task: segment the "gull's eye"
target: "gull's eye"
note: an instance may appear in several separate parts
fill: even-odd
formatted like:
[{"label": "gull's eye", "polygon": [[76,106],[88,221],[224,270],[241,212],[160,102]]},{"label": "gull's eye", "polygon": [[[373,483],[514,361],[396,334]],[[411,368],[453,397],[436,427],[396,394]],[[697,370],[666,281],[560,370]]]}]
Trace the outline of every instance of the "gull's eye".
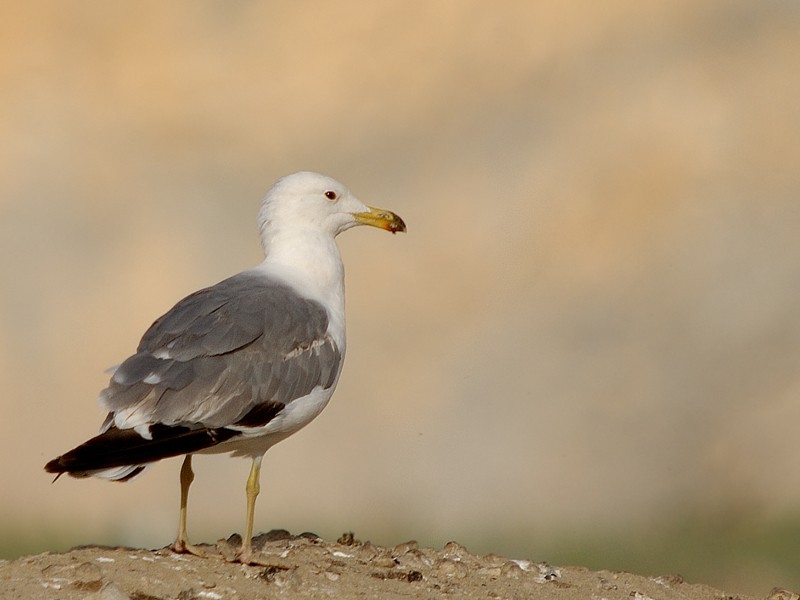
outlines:
[{"label": "gull's eye", "polygon": [[326,191],[324,194],[326,198],[332,201],[336,200],[337,196],[336,192],[332,191]]}]

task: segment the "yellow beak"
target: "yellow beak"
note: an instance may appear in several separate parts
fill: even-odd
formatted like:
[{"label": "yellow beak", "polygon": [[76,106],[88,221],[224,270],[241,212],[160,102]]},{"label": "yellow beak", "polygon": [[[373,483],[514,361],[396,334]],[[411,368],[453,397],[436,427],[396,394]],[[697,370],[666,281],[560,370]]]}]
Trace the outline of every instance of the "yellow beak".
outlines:
[{"label": "yellow beak", "polygon": [[369,212],[354,213],[354,218],[358,224],[367,225],[380,228],[393,233],[406,231],[406,225],[400,217],[391,211],[369,207]]}]

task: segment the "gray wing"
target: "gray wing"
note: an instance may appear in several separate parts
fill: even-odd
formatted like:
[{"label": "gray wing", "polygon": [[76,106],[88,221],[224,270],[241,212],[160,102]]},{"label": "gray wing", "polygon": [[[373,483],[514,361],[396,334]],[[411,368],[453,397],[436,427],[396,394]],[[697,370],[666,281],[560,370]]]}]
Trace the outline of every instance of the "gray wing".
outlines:
[{"label": "gray wing", "polygon": [[152,324],[142,338],[136,353],[118,366],[108,386],[101,394],[101,402],[110,412],[103,428],[109,427],[115,416],[119,427],[127,428],[158,423],[168,425],[187,425],[216,428],[233,424],[258,425],[261,416],[271,418],[286,404],[311,392],[317,385],[327,389],[335,383],[343,357],[328,332],[328,318],[325,308],[317,302],[302,297],[285,284],[272,282],[259,275],[245,272],[188,296]]}]

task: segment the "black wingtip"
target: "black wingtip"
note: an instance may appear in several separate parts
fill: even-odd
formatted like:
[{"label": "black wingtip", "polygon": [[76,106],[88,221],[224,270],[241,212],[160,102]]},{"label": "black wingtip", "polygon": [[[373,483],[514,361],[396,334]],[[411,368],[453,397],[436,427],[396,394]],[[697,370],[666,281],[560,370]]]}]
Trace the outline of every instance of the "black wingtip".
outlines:
[{"label": "black wingtip", "polygon": [[49,473],[56,473],[57,475],[54,481],[56,481],[65,471],[61,463],[62,456],[60,456],[50,461],[44,466],[44,470]]},{"label": "black wingtip", "polygon": [[126,481],[142,472],[145,465],[162,459],[198,451],[225,441],[238,434],[235,430],[221,429],[192,428],[183,426],[169,426],[158,424],[150,427],[151,438],[144,438],[132,429],[121,430],[113,427],[64,454],[48,462],[44,468],[46,472],[57,474],[56,481],[61,474],[66,473],[74,477],[86,477],[96,472],[119,467],[135,467],[130,473],[115,480]]},{"label": "black wingtip", "polygon": [[55,476],[51,483],[55,483],[60,477],[66,473],[74,477],[85,477],[86,474],[78,472],[71,472],[69,468],[64,463],[64,454],[50,461],[44,466],[44,470],[48,473],[55,474]]}]

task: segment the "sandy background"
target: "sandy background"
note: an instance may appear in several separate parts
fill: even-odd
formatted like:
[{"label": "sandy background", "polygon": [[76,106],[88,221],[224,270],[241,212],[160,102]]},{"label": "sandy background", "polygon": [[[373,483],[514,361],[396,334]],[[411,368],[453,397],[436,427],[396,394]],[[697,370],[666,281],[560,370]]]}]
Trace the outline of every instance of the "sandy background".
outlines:
[{"label": "sandy background", "polygon": [[[348,269],[348,357],[336,397],[319,420],[267,454],[255,527],[314,531],[331,540],[347,528],[388,546],[412,537],[436,547],[456,538],[474,550],[603,568],[681,574],[734,592],[759,593],[774,585],[800,589],[800,452],[796,438],[800,410],[800,4],[791,1],[415,2],[7,2],[0,5],[0,471],[0,536],[5,556],[88,543],[159,547],[172,540],[177,514],[179,461],[169,461],[130,484],[65,480],[52,487],[42,464],[93,434],[104,416],[93,400],[108,378],[102,371],[129,355],[145,328],[182,296],[260,261],[255,219],[259,199],[275,178],[301,168],[322,171],[343,181],[365,202],[397,211],[410,226],[406,237],[358,229],[339,238]],[[210,541],[242,529],[246,461],[198,458],[189,532]]]}]

